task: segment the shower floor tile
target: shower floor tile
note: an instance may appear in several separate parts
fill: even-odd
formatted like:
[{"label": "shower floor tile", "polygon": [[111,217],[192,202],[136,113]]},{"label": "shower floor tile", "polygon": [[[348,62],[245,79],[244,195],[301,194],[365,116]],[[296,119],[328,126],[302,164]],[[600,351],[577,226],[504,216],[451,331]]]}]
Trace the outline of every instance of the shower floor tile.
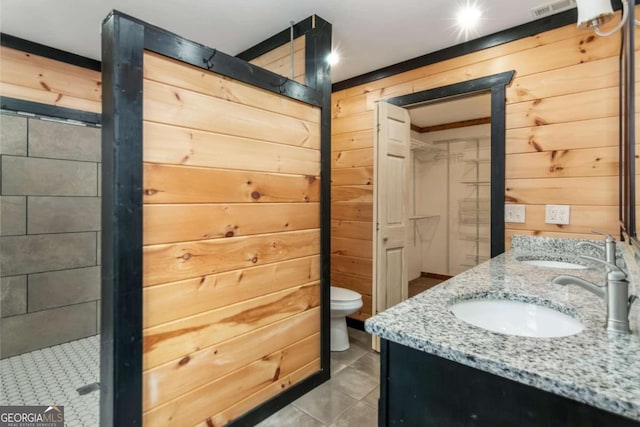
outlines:
[{"label": "shower floor tile", "polygon": [[99,390],[81,396],[76,389],[99,381],[100,340],[98,335],[0,360],[0,405],[64,405],[66,427],[96,427],[99,423]]}]

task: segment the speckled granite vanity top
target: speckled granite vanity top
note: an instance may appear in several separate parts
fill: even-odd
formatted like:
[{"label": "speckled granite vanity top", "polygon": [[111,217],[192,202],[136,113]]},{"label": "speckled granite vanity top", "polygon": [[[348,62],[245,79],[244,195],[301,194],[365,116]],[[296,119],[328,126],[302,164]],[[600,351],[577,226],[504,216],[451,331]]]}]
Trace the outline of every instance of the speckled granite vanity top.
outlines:
[{"label": "speckled granite vanity top", "polygon": [[[604,300],[577,286],[552,285],[551,280],[559,274],[571,274],[599,284],[603,284],[605,273],[603,267],[592,265],[586,270],[567,270],[533,266],[519,261],[525,259],[544,259],[586,264],[575,254],[579,253],[602,257],[594,248],[575,248],[575,240],[514,236],[511,250],[377,315],[367,320],[365,326],[367,331],[388,340],[473,367],[640,421],[640,303],[635,303],[630,316],[633,335],[619,335],[607,332],[603,327],[606,317]],[[533,338],[504,335],[488,331],[459,320],[448,309],[456,301],[474,298],[515,299],[549,306],[576,317],[585,325],[585,329],[576,335],[558,338]],[[637,265],[631,265],[630,279],[639,278]],[[639,294],[638,282],[632,282],[631,293]],[[626,252],[623,259],[630,265],[634,261]]]}]

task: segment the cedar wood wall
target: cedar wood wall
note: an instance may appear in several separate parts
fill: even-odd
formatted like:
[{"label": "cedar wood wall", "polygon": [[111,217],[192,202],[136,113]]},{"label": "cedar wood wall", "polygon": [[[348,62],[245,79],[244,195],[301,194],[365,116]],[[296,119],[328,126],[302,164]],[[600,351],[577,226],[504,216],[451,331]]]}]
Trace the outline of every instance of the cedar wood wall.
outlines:
[{"label": "cedar wood wall", "polygon": [[[249,62],[260,67],[289,78],[291,77],[291,43],[287,43],[254,59]],[[294,76],[293,80],[295,80],[302,84],[305,84],[305,44],[306,36],[302,35],[294,40]]]},{"label": "cedar wood wall", "polygon": [[144,307],[143,390],[144,424],[149,426],[190,425],[223,425],[320,370],[320,109],[146,51],[144,58],[144,138],[143,303]]},{"label": "cedar wood wall", "polygon": [[0,51],[0,56],[2,64],[0,68],[0,95],[13,98],[51,105],[96,113],[101,113],[101,104],[102,92],[100,72],[1,46]]},{"label": "cedar wood wall", "polygon": [[[513,234],[583,238],[593,238],[590,231],[596,229],[618,235],[618,86],[620,33],[607,38],[597,37],[592,31],[579,31],[574,24],[350,88],[334,92],[332,99],[332,284],[356,290],[364,296],[365,306],[352,317],[363,320],[371,315],[373,210],[373,120],[374,102],[515,69],[516,74],[506,93],[506,203],[526,204],[526,222],[522,224],[505,224],[507,249]],[[571,225],[551,225],[544,222],[545,204],[571,204]]]}]

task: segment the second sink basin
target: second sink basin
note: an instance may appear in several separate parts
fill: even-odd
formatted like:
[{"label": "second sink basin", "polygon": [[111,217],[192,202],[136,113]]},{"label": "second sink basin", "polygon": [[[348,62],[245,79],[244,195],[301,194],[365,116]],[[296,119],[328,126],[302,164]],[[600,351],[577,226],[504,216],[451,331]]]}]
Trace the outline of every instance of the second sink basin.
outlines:
[{"label": "second sink basin", "polygon": [[451,306],[450,310],[457,318],[471,324],[491,331],[508,335],[547,338],[570,336],[579,333],[584,329],[584,325],[573,317],[556,310],[535,304],[509,300],[483,299],[474,299],[458,302]]}]

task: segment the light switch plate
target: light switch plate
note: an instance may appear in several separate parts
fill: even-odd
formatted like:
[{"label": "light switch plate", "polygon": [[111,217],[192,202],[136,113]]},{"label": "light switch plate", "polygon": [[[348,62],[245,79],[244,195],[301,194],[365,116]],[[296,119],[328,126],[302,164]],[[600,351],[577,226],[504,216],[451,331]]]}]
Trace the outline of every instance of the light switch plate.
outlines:
[{"label": "light switch plate", "polygon": [[553,224],[568,225],[570,222],[570,205],[546,205],[545,219],[545,223],[549,224]]},{"label": "light switch plate", "polygon": [[519,204],[505,204],[505,223],[525,223],[525,205]]}]

